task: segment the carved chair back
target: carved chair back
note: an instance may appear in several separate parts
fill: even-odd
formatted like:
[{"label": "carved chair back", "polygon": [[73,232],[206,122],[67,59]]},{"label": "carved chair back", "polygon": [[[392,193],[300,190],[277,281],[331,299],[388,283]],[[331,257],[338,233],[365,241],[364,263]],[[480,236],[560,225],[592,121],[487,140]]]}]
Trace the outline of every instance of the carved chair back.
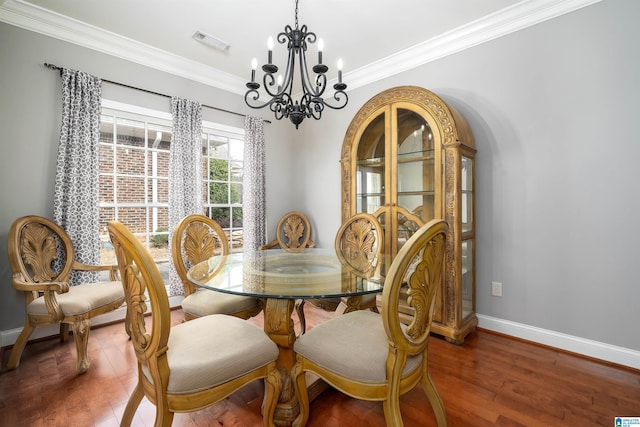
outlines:
[{"label": "carved chair back", "polygon": [[312,230],[309,220],[305,214],[297,211],[292,211],[282,216],[278,223],[276,230],[276,239],[267,244],[260,247],[260,249],[268,249],[277,246],[284,250],[291,252],[301,252],[308,247],[315,247],[312,237]]},{"label": "carved chair back", "polygon": [[379,273],[381,262],[381,255],[383,247],[383,231],[381,226],[375,216],[367,213],[361,213],[355,215],[350,218],[341,226],[336,235],[335,242],[335,247],[336,253],[341,262],[356,274],[363,277],[371,277]]},{"label": "carved chair back", "polygon": [[[430,221],[419,229],[400,250],[390,267],[383,291],[382,302],[382,320],[389,339],[390,348],[395,348],[401,351],[389,353],[389,360],[396,360],[397,354],[402,354],[406,357],[424,352],[426,361],[426,350],[435,308],[436,295],[441,285],[441,278],[445,254],[447,225],[445,220],[436,219]],[[402,325],[399,309],[399,301],[401,290],[405,285],[407,285],[408,305],[416,311],[412,321],[405,329]]]},{"label": "carved chair back", "polygon": [[206,216],[198,214],[192,214],[182,219],[177,225],[172,236],[172,258],[177,272],[183,284],[184,288],[185,297],[191,295],[196,291],[195,286],[187,277],[187,273],[192,266],[206,260],[215,255],[225,255],[229,254],[230,249],[227,237],[222,228],[217,222]]},{"label": "carved chair back", "polygon": [[[144,366],[150,370],[151,377],[159,383],[168,378],[168,366],[166,356],[166,348],[169,336],[171,324],[170,308],[168,297],[163,279],[157,265],[149,253],[132,233],[121,223],[114,221],[108,223],[108,230],[118,262],[127,304],[127,321],[131,323],[128,328],[132,342],[139,365]],[[150,334],[147,330],[144,317],[147,312],[146,292],[151,306],[152,329]]]}]

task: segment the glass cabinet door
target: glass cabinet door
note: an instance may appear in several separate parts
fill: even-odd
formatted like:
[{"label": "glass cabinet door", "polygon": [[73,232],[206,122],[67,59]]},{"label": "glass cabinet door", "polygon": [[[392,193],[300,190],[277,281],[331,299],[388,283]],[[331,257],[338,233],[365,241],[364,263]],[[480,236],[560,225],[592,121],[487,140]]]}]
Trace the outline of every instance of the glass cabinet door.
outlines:
[{"label": "glass cabinet door", "polygon": [[397,221],[396,225],[397,247],[392,249],[395,254],[420,226],[435,217],[435,164],[434,135],[427,121],[419,114],[411,110],[400,108],[396,111],[395,130],[395,139],[397,146],[395,153],[397,172],[393,174],[395,190],[393,194],[394,199],[391,203],[397,206]]},{"label": "glass cabinet door", "polygon": [[385,189],[385,173],[386,169],[385,160],[385,142],[386,138],[385,133],[385,114],[379,114],[369,125],[363,133],[358,146],[356,165],[356,207],[357,213],[373,213],[386,204]]},{"label": "glass cabinet door", "polygon": [[434,164],[434,147],[433,134],[426,120],[413,111],[400,109],[398,113],[398,119],[397,138],[398,142],[397,157],[397,186],[396,190],[398,206],[418,216],[425,222],[434,218],[435,171]]}]

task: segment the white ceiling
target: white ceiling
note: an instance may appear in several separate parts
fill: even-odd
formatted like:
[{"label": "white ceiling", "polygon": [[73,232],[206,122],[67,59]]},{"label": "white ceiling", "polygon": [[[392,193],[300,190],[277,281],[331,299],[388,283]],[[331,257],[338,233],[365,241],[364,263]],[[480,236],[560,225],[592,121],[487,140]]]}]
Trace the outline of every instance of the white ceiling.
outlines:
[{"label": "white ceiling", "polygon": [[[244,83],[250,76],[250,60],[256,56],[260,64],[266,61],[266,40],[284,30],[285,25],[294,26],[295,0],[109,0],[0,0],[0,20],[12,24],[237,93],[245,93]],[[324,62],[331,67],[327,77],[335,79],[335,65],[339,57],[344,60],[344,79],[351,89],[574,10],[599,0],[420,0],[299,0],[299,26],[305,25],[325,42]],[[228,51],[222,52],[195,41],[192,37],[197,30],[225,41],[231,45]],[[274,62],[284,68],[285,48],[278,44],[274,49]],[[309,46],[309,62],[315,63],[316,45]],[[42,58],[52,62],[56,58]]]}]

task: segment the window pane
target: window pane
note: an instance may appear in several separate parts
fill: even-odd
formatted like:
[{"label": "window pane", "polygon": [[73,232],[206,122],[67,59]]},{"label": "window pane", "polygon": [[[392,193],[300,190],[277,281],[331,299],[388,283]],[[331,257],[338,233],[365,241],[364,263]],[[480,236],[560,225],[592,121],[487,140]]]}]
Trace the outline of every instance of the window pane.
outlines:
[{"label": "window pane", "polygon": [[232,226],[235,228],[241,228],[243,225],[243,209],[240,207],[236,207],[232,208]]},{"label": "window pane", "polygon": [[219,138],[212,136],[209,142],[209,156],[213,158],[224,159],[228,159],[229,155],[229,147],[228,142],[226,138]]},{"label": "window pane", "polygon": [[116,180],[117,189],[116,193],[117,203],[124,204],[130,203],[142,204],[146,202],[145,193],[145,179],[143,178],[118,176]]},{"label": "window pane", "polygon": [[168,237],[169,239],[168,224],[168,207],[152,207],[148,209],[149,239],[149,250],[154,260],[158,261],[163,260],[168,260],[169,254]]},{"label": "window pane", "polygon": [[118,146],[116,152],[117,173],[131,175],[144,176],[145,172],[145,151],[140,149],[124,146]]},{"label": "window pane", "polygon": [[241,204],[242,202],[242,184],[232,184],[234,183],[230,184],[230,203],[233,204]]},{"label": "window pane", "polygon": [[244,141],[235,139],[229,139],[229,159],[236,161],[242,161],[244,157]]},{"label": "window pane", "polygon": [[228,183],[212,183],[211,186],[211,196],[210,196],[212,204],[229,204],[228,191]]},{"label": "window pane", "polygon": [[210,208],[210,217],[214,220],[219,223],[222,228],[230,228],[230,208],[226,207],[222,208],[218,207]]},{"label": "window pane", "polygon": [[243,162],[233,161],[231,164],[230,171],[231,175],[230,180],[236,182],[240,182],[240,184],[243,180]]},{"label": "window pane", "polygon": [[153,123],[148,123],[148,127],[147,148],[154,149],[165,150],[169,150],[170,143],[172,135],[171,128],[167,126],[162,125]]},{"label": "window pane", "polygon": [[113,176],[105,175],[99,175],[99,201],[101,202],[112,203],[114,200],[114,180]]},{"label": "window pane", "polygon": [[[121,208],[117,210],[117,220],[124,224],[132,233],[137,234],[145,234],[147,226],[146,215],[147,207],[128,207],[130,208],[123,209]],[[140,241],[144,241],[144,239]]]}]

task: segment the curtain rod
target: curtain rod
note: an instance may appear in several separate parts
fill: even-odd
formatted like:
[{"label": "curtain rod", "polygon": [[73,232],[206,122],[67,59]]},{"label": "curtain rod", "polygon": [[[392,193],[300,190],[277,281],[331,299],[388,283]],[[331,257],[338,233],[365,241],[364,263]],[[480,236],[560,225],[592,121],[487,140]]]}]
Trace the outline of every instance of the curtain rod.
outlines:
[{"label": "curtain rod", "polygon": [[[149,90],[113,81],[106,79],[101,78],[102,81],[105,82],[123,87],[140,91],[151,94],[168,98],[171,98],[172,96]],[[211,106],[205,104],[201,104],[201,106],[223,112],[244,117],[246,117],[246,115],[217,107]],[[53,64],[45,63],[44,62],[44,66],[50,69],[55,70],[62,72],[63,68]],[[270,124],[272,121],[262,119],[263,121]]]}]

